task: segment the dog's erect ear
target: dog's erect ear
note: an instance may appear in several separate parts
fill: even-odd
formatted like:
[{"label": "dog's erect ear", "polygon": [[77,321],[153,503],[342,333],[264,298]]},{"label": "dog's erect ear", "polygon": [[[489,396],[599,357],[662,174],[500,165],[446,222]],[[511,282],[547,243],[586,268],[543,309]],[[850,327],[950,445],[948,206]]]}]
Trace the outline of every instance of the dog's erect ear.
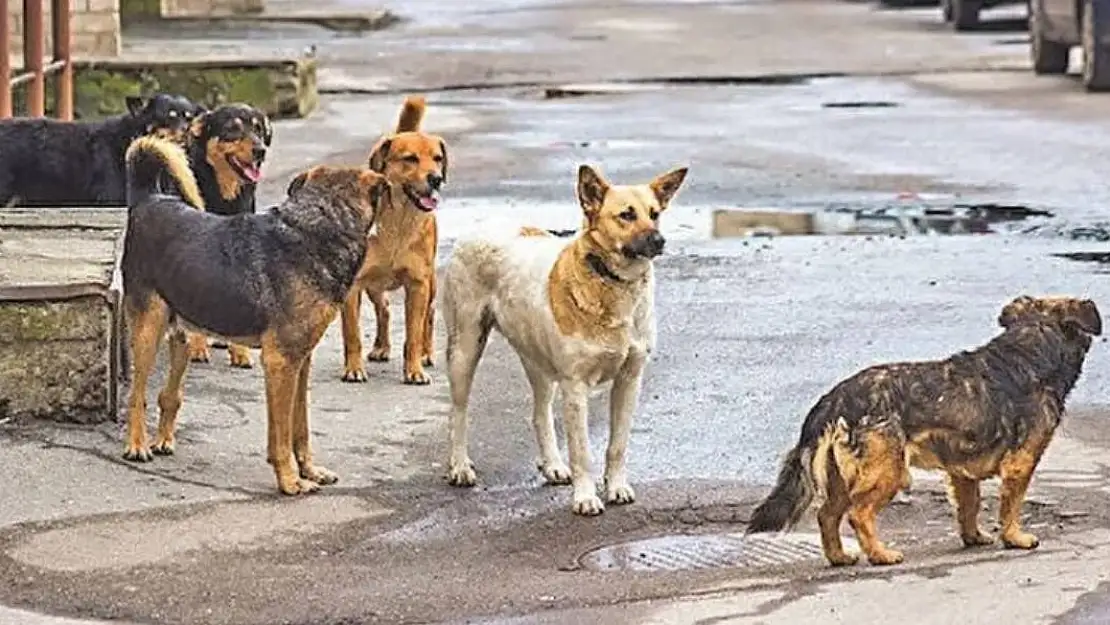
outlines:
[{"label": "dog's erect ear", "polygon": [[581,164],[578,171],[577,194],[581,207],[588,218],[597,214],[603,204],[606,195],[610,187],[609,183],[605,180],[599,172],[589,165]]},{"label": "dog's erect ear", "polygon": [[445,141],[440,139],[439,143],[441,151],[442,157],[441,169],[440,173],[443,179],[443,183],[447,183],[448,179],[448,166],[449,162],[448,157],[448,153]]},{"label": "dog's erect ear", "polygon": [[311,170],[300,173],[294,177],[290,182],[287,188],[287,196],[292,196],[306,184]]},{"label": "dog's erect ear", "polygon": [[659,202],[661,209],[666,209],[669,203],[678,191],[687,175],[688,167],[681,167],[672,170],[655,178],[649,185],[649,186]]},{"label": "dog's erect ear", "polygon": [[380,173],[384,173],[387,158],[392,144],[392,140],[387,138],[382,138],[372,150],[369,159],[368,165],[371,170]]},{"label": "dog's erect ear", "polygon": [[1089,299],[1084,299],[1075,301],[1069,306],[1069,310],[1065,318],[1065,323],[1072,324],[1076,326],[1081,331],[1089,335],[1098,336],[1102,334],[1102,321],[1100,313],[1094,301]]},{"label": "dog's erect ear", "polygon": [[138,117],[142,113],[146,105],[146,100],[140,96],[125,96],[125,104],[130,115]]},{"label": "dog's erect ear", "polygon": [[1001,311],[998,318],[998,324],[1003,328],[1009,329],[1012,326],[1028,313],[1035,302],[1033,297],[1027,295],[1023,295],[1015,298],[1004,306]]}]

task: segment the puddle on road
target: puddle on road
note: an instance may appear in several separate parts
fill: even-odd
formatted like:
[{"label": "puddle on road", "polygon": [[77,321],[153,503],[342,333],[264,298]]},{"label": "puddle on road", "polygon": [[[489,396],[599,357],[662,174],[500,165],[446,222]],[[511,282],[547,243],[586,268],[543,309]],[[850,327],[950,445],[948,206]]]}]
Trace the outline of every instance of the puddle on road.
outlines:
[{"label": "puddle on road", "polygon": [[[824,560],[819,536],[815,534],[754,534],[730,533],[725,534],[665,536],[607,546],[587,553],[580,557],[579,562],[586,570],[603,571],[663,572],[702,569],[758,567]],[[851,552],[860,549],[854,538],[842,537],[845,549]]]}]

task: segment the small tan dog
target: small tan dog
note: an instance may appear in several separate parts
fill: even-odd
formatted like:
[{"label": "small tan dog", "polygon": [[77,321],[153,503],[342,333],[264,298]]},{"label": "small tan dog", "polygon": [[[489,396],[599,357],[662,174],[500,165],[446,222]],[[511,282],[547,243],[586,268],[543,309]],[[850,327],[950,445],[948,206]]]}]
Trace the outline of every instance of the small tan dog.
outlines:
[{"label": "small tan dog", "polygon": [[[643,371],[655,343],[653,259],[663,251],[664,242],[657,221],[683,183],[687,168],[675,169],[644,185],[612,186],[593,168],[583,164],[578,170],[577,195],[585,216],[583,230],[571,241],[533,230],[501,240],[481,239],[458,242],[444,274],[442,312],[448,335],[447,355],[451,396],[449,484],[472,487],[478,479],[468,453],[468,403],[473,377],[491,330],[496,329],[517,352],[533,390],[533,423],[540,454],[538,468],[550,484],[573,484],[573,512],[583,515],[598,515],[605,509],[590,472],[587,421],[587,401],[590,388],[611,381],[610,428],[605,471],[605,500],[616,505],[630,503],[636,498],[627,478],[625,456]],[[570,468],[562,460],[556,443],[552,407],[556,384],[562,390]]]},{"label": "small tan dog", "polygon": [[426,105],[424,97],[412,96],[404,102],[394,134],[381,139],[373,149],[369,158],[369,169],[384,175],[389,183],[389,191],[378,208],[375,232],[371,235],[365,262],[341,314],[345,363],[342,379],[348,382],[367,381],[362,355],[360,316],[362,293],[366,293],[375,307],[376,335],[372,351],[366,356],[369,361],[389,361],[391,348],[389,331],[391,318],[387,292],[401,288],[405,290],[404,384],[424,385],[431,382],[423,369],[433,365],[434,304],[436,288],[435,264],[438,242],[437,224],[434,212],[438,205],[440,188],[447,182],[447,146],[441,138],[420,131]]}]

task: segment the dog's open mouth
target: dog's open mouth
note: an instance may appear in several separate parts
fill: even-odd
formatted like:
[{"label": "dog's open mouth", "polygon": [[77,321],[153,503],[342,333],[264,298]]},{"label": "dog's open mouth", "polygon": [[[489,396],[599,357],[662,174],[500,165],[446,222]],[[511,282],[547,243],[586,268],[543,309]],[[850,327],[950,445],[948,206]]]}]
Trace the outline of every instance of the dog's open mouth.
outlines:
[{"label": "dog's open mouth", "polygon": [[233,155],[228,155],[227,160],[231,167],[240,177],[249,182],[256,183],[261,179],[262,175],[259,165],[253,162],[245,161]]},{"label": "dog's open mouth", "polygon": [[407,185],[404,188],[407,195],[416,207],[425,212],[435,211],[438,206],[440,198],[438,191],[430,191],[426,194],[422,194],[417,192]]}]

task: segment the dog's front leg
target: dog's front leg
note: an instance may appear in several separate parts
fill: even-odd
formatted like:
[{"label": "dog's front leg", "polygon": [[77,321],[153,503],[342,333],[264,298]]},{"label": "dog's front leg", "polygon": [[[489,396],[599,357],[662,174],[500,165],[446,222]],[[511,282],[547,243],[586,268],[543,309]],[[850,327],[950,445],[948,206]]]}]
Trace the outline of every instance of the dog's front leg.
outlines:
[{"label": "dog's front leg", "polygon": [[412,385],[424,385],[429,384],[430,380],[423,370],[424,341],[431,290],[427,281],[411,280],[405,284],[405,318],[406,334],[404,348],[404,383]]},{"label": "dog's front leg", "polygon": [[300,376],[305,359],[291,359],[284,354],[278,341],[273,336],[263,336],[261,358],[265,379],[268,422],[268,447],[267,460],[272,465],[280,492],[289,495],[298,495],[318,490],[319,484],[308,479],[301,478],[293,454],[293,415],[297,396],[300,386]]},{"label": "dog's front leg", "polygon": [[573,492],[573,504],[572,509],[575,514],[594,516],[602,513],[605,507],[597,494],[596,486],[590,472],[590,463],[587,416],[588,412],[588,386],[580,382],[561,383],[563,395],[564,421],[570,463]]},{"label": "dog's front leg", "polygon": [[305,479],[321,485],[328,485],[336,483],[339,479],[337,475],[324,467],[314,463],[310,440],[311,434],[309,425],[308,406],[308,390],[312,359],[311,355],[303,360],[298,376],[292,418],[293,427],[292,432],[292,444],[294,456],[299,468],[300,476]]},{"label": "dog's front leg", "polygon": [[344,360],[344,372],[341,379],[345,382],[364,382],[368,380],[362,361],[362,348],[360,319],[362,295],[363,290],[357,286],[350,290],[341,311],[341,324],[343,340]]},{"label": "dog's front leg", "polygon": [[634,414],[641,385],[642,375],[646,360],[646,354],[632,354],[627,360],[614,381],[610,397],[610,429],[604,478],[607,503],[624,504],[635,502],[635,493],[628,481],[626,469],[626,454]]}]

